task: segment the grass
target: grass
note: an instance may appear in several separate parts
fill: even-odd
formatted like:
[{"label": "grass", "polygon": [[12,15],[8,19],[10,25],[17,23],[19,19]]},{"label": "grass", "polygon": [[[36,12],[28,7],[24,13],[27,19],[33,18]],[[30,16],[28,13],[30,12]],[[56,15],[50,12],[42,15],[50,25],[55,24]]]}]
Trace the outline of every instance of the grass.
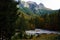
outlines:
[{"label": "grass", "polygon": [[24,35],[24,37],[20,38],[21,35],[14,36],[12,39],[13,40],[60,40],[60,35],[56,34],[41,34],[37,36],[33,35]]}]

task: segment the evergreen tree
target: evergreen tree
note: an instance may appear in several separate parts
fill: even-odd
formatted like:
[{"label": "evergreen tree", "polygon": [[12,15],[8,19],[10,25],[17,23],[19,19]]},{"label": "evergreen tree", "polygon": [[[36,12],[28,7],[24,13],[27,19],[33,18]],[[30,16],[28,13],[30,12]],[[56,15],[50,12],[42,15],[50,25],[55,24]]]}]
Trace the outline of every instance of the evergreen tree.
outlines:
[{"label": "evergreen tree", "polygon": [[1,40],[5,40],[3,39],[8,40],[10,40],[12,35],[13,35],[15,27],[15,22],[18,16],[17,15],[17,7],[16,6],[17,4],[18,3],[13,0],[0,0],[0,30],[1,28],[0,36]]}]

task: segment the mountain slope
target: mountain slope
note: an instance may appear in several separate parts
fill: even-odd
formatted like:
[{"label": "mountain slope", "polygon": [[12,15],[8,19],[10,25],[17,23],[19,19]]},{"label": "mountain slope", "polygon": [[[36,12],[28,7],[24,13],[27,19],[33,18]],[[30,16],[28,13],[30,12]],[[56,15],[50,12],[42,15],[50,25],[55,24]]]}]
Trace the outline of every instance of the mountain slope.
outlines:
[{"label": "mountain slope", "polygon": [[30,1],[27,2],[21,1],[19,5],[20,6],[20,10],[21,10],[26,13],[29,14],[33,15],[31,14],[43,15],[47,13],[50,14],[54,12],[55,12],[55,10],[51,10],[51,9],[45,7],[44,4],[40,3],[39,6],[37,3]]}]

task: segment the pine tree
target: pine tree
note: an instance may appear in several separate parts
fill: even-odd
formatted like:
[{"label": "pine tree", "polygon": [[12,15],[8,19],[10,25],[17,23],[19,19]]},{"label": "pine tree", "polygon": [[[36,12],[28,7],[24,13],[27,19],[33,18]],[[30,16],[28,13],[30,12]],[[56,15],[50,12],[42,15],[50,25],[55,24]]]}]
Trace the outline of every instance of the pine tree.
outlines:
[{"label": "pine tree", "polygon": [[1,40],[5,39],[6,40],[10,40],[12,35],[13,35],[15,27],[15,22],[18,16],[17,15],[17,7],[16,6],[17,4],[18,3],[13,0],[0,0],[0,30],[1,30],[0,34],[0,38]]}]

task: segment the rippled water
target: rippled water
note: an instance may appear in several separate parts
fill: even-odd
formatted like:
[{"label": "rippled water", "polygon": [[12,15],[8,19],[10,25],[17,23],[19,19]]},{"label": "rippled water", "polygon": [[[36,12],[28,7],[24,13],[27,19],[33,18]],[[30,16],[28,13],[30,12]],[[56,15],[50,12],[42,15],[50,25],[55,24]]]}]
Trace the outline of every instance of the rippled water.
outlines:
[{"label": "rippled water", "polygon": [[31,34],[29,35],[33,34],[31,35],[36,34],[40,34],[44,33],[49,34],[53,33],[54,34],[60,34],[60,32],[54,31],[45,30],[41,29],[36,29],[34,30],[29,30],[25,31],[27,35],[28,33],[28,35]]}]

